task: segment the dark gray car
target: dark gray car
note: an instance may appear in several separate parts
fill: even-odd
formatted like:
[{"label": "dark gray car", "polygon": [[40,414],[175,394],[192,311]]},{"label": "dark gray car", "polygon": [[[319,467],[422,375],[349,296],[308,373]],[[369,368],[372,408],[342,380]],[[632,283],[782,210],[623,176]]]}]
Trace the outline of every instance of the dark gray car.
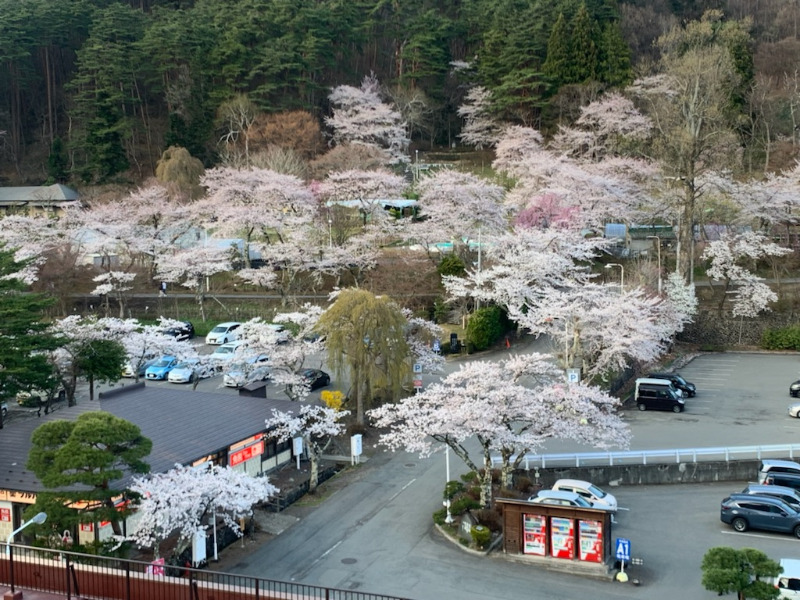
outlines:
[{"label": "dark gray car", "polygon": [[729,524],[738,532],[743,532],[749,529],[790,533],[800,539],[800,514],[780,499],[767,496],[759,496],[747,494],[732,494],[722,501],[720,517],[722,522]]},{"label": "dark gray car", "polygon": [[743,494],[774,497],[780,499],[796,511],[800,511],[800,492],[792,488],[779,485],[769,485],[750,483],[740,492]]}]

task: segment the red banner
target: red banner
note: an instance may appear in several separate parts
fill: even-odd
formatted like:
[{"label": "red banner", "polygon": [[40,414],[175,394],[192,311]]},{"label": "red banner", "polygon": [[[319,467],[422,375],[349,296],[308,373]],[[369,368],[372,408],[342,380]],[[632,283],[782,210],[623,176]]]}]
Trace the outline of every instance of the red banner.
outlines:
[{"label": "red banner", "polygon": [[229,458],[228,460],[229,466],[233,467],[254,457],[263,454],[265,449],[265,444],[263,439],[255,444],[229,454]]},{"label": "red banner", "polygon": [[11,509],[7,508],[0,508],[0,522],[11,522]]}]

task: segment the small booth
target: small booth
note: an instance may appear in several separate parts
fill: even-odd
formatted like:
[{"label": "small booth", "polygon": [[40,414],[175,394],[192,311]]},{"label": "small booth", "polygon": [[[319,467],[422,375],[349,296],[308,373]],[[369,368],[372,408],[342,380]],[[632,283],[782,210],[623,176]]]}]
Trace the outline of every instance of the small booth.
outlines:
[{"label": "small booth", "polygon": [[497,498],[496,502],[503,510],[504,553],[534,557],[555,561],[575,561],[583,563],[594,563],[605,568],[613,554],[611,531],[611,513],[606,510],[536,503],[520,500]]}]

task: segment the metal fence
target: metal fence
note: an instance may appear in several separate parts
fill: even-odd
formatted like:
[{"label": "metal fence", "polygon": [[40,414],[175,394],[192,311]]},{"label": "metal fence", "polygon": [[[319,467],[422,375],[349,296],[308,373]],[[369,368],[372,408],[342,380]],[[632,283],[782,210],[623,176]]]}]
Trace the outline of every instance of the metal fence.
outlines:
[{"label": "metal fence", "polygon": [[[774,445],[669,449],[555,454],[525,454],[519,467],[523,469],[572,466],[608,466],[632,464],[660,464],[725,460],[723,461],[770,458],[791,458],[800,453],[800,445],[792,444]],[[493,466],[500,466],[502,461],[500,457],[492,457]]]},{"label": "metal fence", "polygon": [[342,600],[404,600],[398,598],[377,594],[321,587],[183,567],[155,565],[151,563],[39,548],[21,545],[0,543],[0,585],[10,586],[12,594],[23,589],[62,595],[68,599],[98,598],[105,600]]}]

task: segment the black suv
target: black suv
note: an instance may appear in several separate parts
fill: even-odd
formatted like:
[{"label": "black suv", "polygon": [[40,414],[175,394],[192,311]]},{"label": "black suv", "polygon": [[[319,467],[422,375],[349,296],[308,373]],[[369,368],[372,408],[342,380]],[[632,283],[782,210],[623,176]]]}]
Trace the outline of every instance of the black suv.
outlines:
[{"label": "black suv", "polygon": [[752,529],[790,533],[800,539],[800,514],[778,498],[745,494],[732,494],[722,501],[720,516],[722,522],[729,524],[738,532],[742,532]]},{"label": "black suv", "polygon": [[672,382],[673,386],[685,393],[686,397],[694,397],[696,394],[696,386],[692,383],[688,382],[677,373],[672,373],[654,372],[647,375],[647,378],[660,379],[665,379]]}]

